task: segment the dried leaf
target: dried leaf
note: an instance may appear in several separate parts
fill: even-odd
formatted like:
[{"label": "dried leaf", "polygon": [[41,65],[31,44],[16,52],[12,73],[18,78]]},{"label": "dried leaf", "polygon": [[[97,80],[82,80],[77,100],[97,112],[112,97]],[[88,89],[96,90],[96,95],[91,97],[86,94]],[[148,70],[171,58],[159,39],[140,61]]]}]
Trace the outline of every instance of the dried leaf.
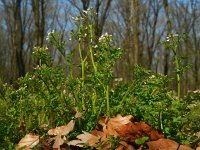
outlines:
[{"label": "dried leaf", "polygon": [[98,136],[96,137],[100,137],[101,142],[107,142],[108,140],[108,139],[105,133],[101,131],[96,130],[92,130],[90,133],[93,135]]},{"label": "dried leaf", "polygon": [[84,143],[82,141],[78,140],[71,140],[73,141],[69,141],[67,144],[69,145],[81,147],[84,147]]},{"label": "dried leaf", "polygon": [[26,150],[28,150],[32,148],[38,144],[39,142],[39,136],[30,134],[26,134],[25,137],[20,140],[18,144],[16,149],[18,150],[19,149],[23,147],[26,147]]},{"label": "dried leaf", "polygon": [[84,132],[84,133],[77,136],[77,138],[80,140],[75,140],[68,142],[68,145],[79,146],[79,147],[83,147],[83,144],[86,144],[92,147],[95,147],[97,143],[98,143],[101,137],[96,136],[91,134],[87,132]]},{"label": "dried leaf", "polygon": [[134,117],[130,115],[123,117],[122,116],[118,114],[117,116],[112,118],[108,120],[107,125],[105,121],[105,124],[101,119],[99,122],[103,127],[103,131],[107,136],[111,135],[115,136],[115,137],[119,135],[116,131],[116,129],[120,127],[121,126],[125,125],[129,123],[131,118],[132,118]]},{"label": "dried leaf", "polygon": [[83,113],[77,111],[75,115],[75,118],[81,118],[83,114]]},{"label": "dried leaf", "polygon": [[130,115],[123,117],[122,116],[118,114],[116,117],[109,119],[108,124],[107,122],[108,127],[110,124],[113,128],[117,128],[118,127],[129,123],[131,118],[134,118],[132,117],[134,116]]},{"label": "dried leaf", "polygon": [[120,146],[124,146],[122,147],[128,150],[135,150],[135,149],[131,144],[130,146],[127,142],[123,141],[118,142],[122,145]]},{"label": "dried leaf", "polygon": [[197,147],[196,150],[200,150],[200,147]]},{"label": "dried leaf", "polygon": [[[193,150],[193,149],[186,145],[179,145],[181,146],[177,149],[180,150]],[[196,150],[197,150],[197,149],[196,148]]]},{"label": "dried leaf", "polygon": [[149,148],[149,150],[177,150],[177,149],[179,146],[179,144],[172,140],[166,139],[160,139],[156,141],[147,142],[147,144]]},{"label": "dried leaf", "polygon": [[74,128],[75,122],[76,121],[72,120],[65,126],[62,126],[54,128],[55,129],[50,129],[48,132],[49,135],[68,135],[70,131],[71,132]]},{"label": "dried leaf", "polygon": [[128,124],[124,125],[121,126],[115,129],[121,138],[125,138],[126,139],[130,142],[135,142],[136,139],[140,138],[145,137],[145,136],[150,138],[150,140],[156,140],[162,138],[164,138],[164,135],[159,133],[155,128],[153,128],[144,122],[129,122]]},{"label": "dried leaf", "polygon": [[61,149],[60,148],[60,147],[64,142],[64,141],[61,136],[62,135],[57,135],[55,138],[55,143],[54,141],[53,148]]}]

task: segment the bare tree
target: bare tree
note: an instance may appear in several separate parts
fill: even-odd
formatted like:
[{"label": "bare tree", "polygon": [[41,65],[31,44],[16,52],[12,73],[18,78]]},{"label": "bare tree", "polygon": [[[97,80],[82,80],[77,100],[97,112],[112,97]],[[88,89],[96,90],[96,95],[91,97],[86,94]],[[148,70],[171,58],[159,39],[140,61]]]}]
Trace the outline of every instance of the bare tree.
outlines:
[{"label": "bare tree", "polygon": [[[172,29],[172,27],[171,23],[172,25],[169,15],[168,0],[163,0],[164,7],[165,13],[167,20],[167,35],[169,35],[170,34]],[[169,67],[169,49],[165,49],[165,54],[164,52],[165,57],[164,55],[165,60],[164,65],[164,74],[167,75],[168,75]]]},{"label": "bare tree", "polygon": [[31,0],[32,4],[32,10],[34,15],[35,29],[35,37],[36,41],[35,45],[39,46],[43,46],[44,41],[45,23],[45,0]]}]

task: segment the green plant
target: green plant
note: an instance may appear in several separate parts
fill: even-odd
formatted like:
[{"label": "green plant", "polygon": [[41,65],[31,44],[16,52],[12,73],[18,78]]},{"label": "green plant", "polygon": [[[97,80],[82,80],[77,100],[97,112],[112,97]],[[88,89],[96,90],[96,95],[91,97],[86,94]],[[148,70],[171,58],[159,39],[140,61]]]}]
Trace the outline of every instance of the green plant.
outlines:
[{"label": "green plant", "polygon": [[185,37],[185,34],[172,34],[172,33],[167,36],[167,40],[162,42],[161,42],[166,48],[171,49],[174,55],[173,57],[174,57],[175,70],[177,82],[177,91],[178,99],[180,102],[181,98],[181,78],[184,72],[189,66],[188,64],[186,65],[181,65],[182,58],[178,55],[178,51],[177,53],[179,47],[182,43]]},{"label": "green plant", "polygon": [[135,142],[136,144],[140,145],[144,143],[149,140],[149,137],[141,137],[143,138],[136,139]]},{"label": "green plant", "polygon": [[[72,119],[77,111],[82,112],[83,116],[77,120],[75,131],[68,136],[72,139],[83,131],[89,131],[95,128],[99,119],[103,117],[109,118],[118,114],[124,115],[131,114],[138,120],[144,120],[164,133],[168,137],[183,143],[189,143],[194,142],[195,134],[198,130],[198,122],[195,120],[199,118],[199,103],[194,107],[190,107],[195,99],[199,99],[199,95],[194,94],[186,96],[180,104],[181,96],[181,76],[186,68],[181,65],[181,59],[177,53],[178,46],[183,37],[182,35],[169,35],[168,40],[162,43],[167,47],[171,48],[174,54],[174,61],[176,68],[176,72],[178,85],[177,89],[178,99],[174,91],[169,90],[167,86],[171,79],[161,74],[154,73],[139,66],[135,66],[133,72],[135,80],[124,83],[122,78],[118,78],[113,75],[113,68],[116,62],[122,55],[124,51],[113,46],[112,36],[106,33],[98,38],[94,36],[94,10],[91,9],[74,19],[77,24],[77,29],[71,32],[72,40],[78,45],[74,49],[67,53],[66,50],[66,42],[62,40],[59,33],[50,32],[47,38],[48,42],[47,45],[52,45],[58,50],[65,60],[65,65],[52,66],[53,61],[49,54],[46,46],[34,48],[34,58],[37,65],[34,69],[34,73],[27,73],[24,78],[19,78],[16,82],[16,88],[0,82],[0,107],[1,111],[0,120],[0,149],[12,149],[22,136],[29,132],[40,134],[42,138],[46,137],[46,130],[60,125],[64,125]],[[119,139],[110,137],[110,143],[112,148],[116,147]],[[136,140],[136,143],[141,144],[148,140],[147,137]],[[73,58],[76,51],[80,59],[74,63]]]}]

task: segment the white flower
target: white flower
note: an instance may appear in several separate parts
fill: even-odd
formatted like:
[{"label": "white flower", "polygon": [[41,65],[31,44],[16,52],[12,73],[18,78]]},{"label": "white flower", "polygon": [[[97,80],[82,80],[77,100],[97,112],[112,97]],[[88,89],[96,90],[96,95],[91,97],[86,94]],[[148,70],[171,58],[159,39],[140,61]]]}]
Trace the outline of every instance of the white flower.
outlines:
[{"label": "white flower", "polygon": [[94,48],[97,48],[98,46],[99,45],[95,45]]},{"label": "white flower", "polygon": [[79,16],[77,17],[72,17],[72,20],[77,21],[81,21],[79,20],[84,19]]},{"label": "white flower", "polygon": [[194,91],[192,92],[194,93],[200,93],[200,90],[196,90]]},{"label": "white flower", "polygon": [[87,9],[87,12],[91,11],[93,9],[91,7]]},{"label": "white flower", "polygon": [[89,11],[83,10],[83,13],[87,14],[88,12]]},{"label": "white flower", "polygon": [[149,77],[150,79],[155,78],[155,75],[153,75]]},{"label": "white flower", "polygon": [[49,32],[46,38],[46,41],[49,41],[51,35],[54,34],[55,31],[53,30],[50,32]]},{"label": "white flower", "polygon": [[178,37],[180,35],[176,34],[173,34],[173,37]]},{"label": "white flower", "polygon": [[117,78],[113,81],[119,82],[123,81],[123,78]]}]

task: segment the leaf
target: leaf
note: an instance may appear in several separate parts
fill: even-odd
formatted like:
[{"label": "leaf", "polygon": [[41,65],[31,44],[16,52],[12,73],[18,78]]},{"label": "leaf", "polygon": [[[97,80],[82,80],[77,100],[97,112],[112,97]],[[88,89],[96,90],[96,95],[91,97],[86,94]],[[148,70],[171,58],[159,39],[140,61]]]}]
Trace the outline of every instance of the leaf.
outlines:
[{"label": "leaf", "polygon": [[123,117],[122,116],[118,114],[116,117],[110,119],[107,124],[109,126],[110,124],[113,128],[117,128],[118,127],[129,123],[131,118],[134,118],[132,117],[134,116],[130,115]]},{"label": "leaf", "polygon": [[75,115],[75,119],[76,117],[77,119],[82,117],[83,115],[83,113],[79,112],[78,110]]},{"label": "leaf", "polygon": [[[135,148],[131,145],[124,141],[122,141],[118,142],[122,145],[119,146],[123,146],[123,149],[122,150],[126,149],[129,150],[135,150]],[[116,150],[117,150],[117,149],[116,148]]]},{"label": "leaf", "polygon": [[104,123],[103,120],[100,120],[99,123],[100,124],[103,126],[103,131],[107,136],[112,135],[116,136],[115,137],[119,135],[116,131],[116,129],[120,127],[121,126],[125,125],[129,123],[131,118],[134,118],[132,117],[134,116],[130,115],[123,117],[122,116],[118,114],[117,116],[112,118],[108,120],[107,125],[105,121]]},{"label": "leaf", "polygon": [[177,149],[179,146],[179,144],[174,141],[167,139],[160,139],[156,141],[147,142],[147,144],[149,148],[149,150],[158,150],[156,149],[162,150],[167,148],[173,150],[177,150]]},{"label": "leaf", "polygon": [[54,128],[55,129],[50,129],[48,132],[49,135],[68,135],[70,131],[71,132],[74,128],[75,122],[76,121],[72,120],[65,126],[62,126]]},{"label": "leaf", "polygon": [[178,150],[176,149],[183,150],[191,150],[193,149],[185,145],[180,145],[174,141],[173,140],[165,139],[160,139],[156,141],[147,142],[147,144],[149,148],[149,150]]},{"label": "leaf", "polygon": [[77,136],[77,138],[80,140],[73,140],[67,143],[69,145],[77,146],[82,147],[83,147],[84,144],[87,144],[88,146],[95,147],[96,145],[99,141],[101,137],[96,136],[87,132],[84,132],[84,133]]},{"label": "leaf", "polygon": [[53,145],[53,148],[57,148],[60,149],[60,147],[64,142],[64,141],[61,136],[62,135],[58,135],[55,137],[55,141]]},{"label": "leaf", "polygon": [[26,147],[26,150],[28,150],[32,148],[38,144],[39,142],[39,136],[30,134],[26,134],[25,137],[20,140],[18,144],[16,149],[18,150],[23,147]]},{"label": "leaf", "polygon": [[149,137],[145,136],[146,137],[139,138],[135,140],[135,143],[139,145],[143,144],[144,143],[148,140],[149,140]]}]

